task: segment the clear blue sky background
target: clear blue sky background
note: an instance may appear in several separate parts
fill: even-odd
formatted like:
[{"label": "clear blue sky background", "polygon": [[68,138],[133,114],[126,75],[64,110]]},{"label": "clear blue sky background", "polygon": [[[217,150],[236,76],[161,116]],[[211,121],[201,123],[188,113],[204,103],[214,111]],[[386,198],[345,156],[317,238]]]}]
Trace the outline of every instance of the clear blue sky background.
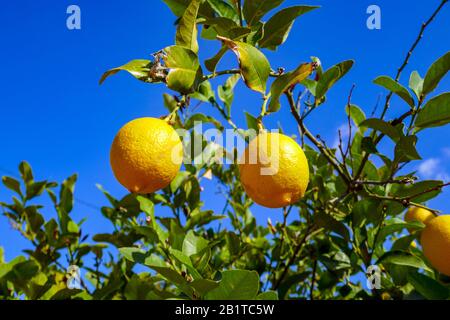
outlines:
[{"label": "clear blue sky background", "polygon": [[[125,73],[114,76],[100,87],[97,80],[106,69],[120,65],[134,58],[148,58],[149,54],[174,43],[174,16],[161,0],[110,1],[100,0],[52,1],[17,0],[3,2],[0,14],[1,64],[0,91],[0,175],[15,173],[18,162],[28,160],[34,169],[36,178],[60,181],[73,173],[80,174],[75,197],[98,208],[108,203],[94,184],[100,183],[118,198],[127,192],[114,180],[109,164],[109,148],[115,133],[125,123],[137,117],[148,116],[160,116],[166,113],[162,101],[162,93],[168,90],[162,85],[148,85],[137,81]],[[385,74],[393,76],[418,32],[420,25],[438,5],[439,0],[421,1],[355,0],[311,1],[286,0],[283,6],[299,4],[320,4],[322,8],[307,14],[297,21],[285,46],[276,52],[265,51],[275,69],[280,66],[290,69],[313,56],[319,56],[325,68],[346,59],[355,59],[356,63],[350,73],[332,89],[328,96],[328,102],[309,117],[308,124],[313,132],[318,133],[332,145],[338,130],[345,122],[344,104],[352,84],[356,84],[352,101],[370,114],[380,94],[387,93],[371,82],[376,76]],[[409,168],[418,170],[422,178],[431,179],[450,176],[450,126],[421,132],[418,147],[424,160],[413,163]],[[418,70],[422,77],[432,62],[449,50],[450,36],[450,8],[448,5],[429,28],[400,80],[406,85],[411,70]],[[260,104],[260,97],[239,84],[232,110],[235,121],[244,128],[243,110],[256,114]],[[96,209],[77,201],[74,213],[76,220],[87,217],[86,227],[89,234],[110,230],[110,225]],[[8,260],[18,254],[27,244],[11,227],[6,218],[0,216],[0,246],[5,247]],[[285,105],[281,111],[265,120],[266,127],[274,129],[279,121],[287,133],[296,134],[296,126]],[[205,182],[203,196],[206,208],[221,210],[224,203],[213,182]],[[79,4],[82,14],[82,30],[69,31],[66,27],[66,8],[71,4]],[[371,4],[380,5],[382,14],[382,29],[370,31],[366,27],[366,9]],[[281,211],[254,206],[253,212],[260,223],[266,223],[268,216],[274,221],[281,220]],[[450,191],[445,191],[440,197],[428,203],[433,207],[449,213]],[[202,59],[211,57],[220,46],[217,42],[200,41]],[[399,100],[394,98],[388,116],[398,116],[408,108]],[[10,192],[0,185],[0,201],[10,199]],[[436,93],[446,91],[450,88],[449,76],[441,84]],[[219,69],[233,65],[234,58],[230,54]],[[204,104],[198,109],[209,114],[211,107]],[[50,209],[46,216],[54,214]]]}]

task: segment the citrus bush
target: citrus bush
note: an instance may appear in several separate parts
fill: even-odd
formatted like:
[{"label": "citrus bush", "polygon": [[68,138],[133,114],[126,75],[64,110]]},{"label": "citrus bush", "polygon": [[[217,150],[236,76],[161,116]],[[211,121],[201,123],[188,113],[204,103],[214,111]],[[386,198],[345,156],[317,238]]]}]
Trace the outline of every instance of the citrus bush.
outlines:
[{"label": "citrus bush", "polygon": [[[24,255],[6,262],[0,250],[0,297],[4,299],[391,299],[448,299],[450,295],[450,217],[427,206],[427,201],[436,197],[449,182],[417,179],[410,164],[421,160],[417,146],[418,132],[450,123],[450,92],[435,95],[435,90],[450,68],[450,51],[437,59],[423,76],[414,70],[406,83],[399,82],[402,72],[423,33],[447,1],[443,1],[422,28],[416,40],[394,78],[382,75],[374,80],[387,94],[383,108],[369,117],[351,101],[351,90],[344,104],[350,133],[349,141],[332,148],[308,129],[308,116],[313,112],[331,113],[320,108],[327,103],[327,92],[352,68],[353,60],[343,61],[324,69],[320,60],[301,61],[295,70],[274,69],[264,54],[265,50],[275,50],[285,42],[295,20],[305,14],[314,14],[315,6],[297,5],[276,11],[282,0],[164,0],[177,18],[175,43],[153,54],[150,60],[134,60],[104,73],[99,83],[122,70],[150,85],[166,85],[171,91],[162,98],[168,114],[136,119],[123,126],[111,140],[111,167],[116,178],[130,193],[119,200],[99,186],[109,203],[100,212],[113,227],[111,232],[88,236],[83,230],[83,221],[72,220],[76,174],[59,183],[35,179],[29,163],[23,161],[19,166],[20,179],[3,176],[2,183],[14,194],[11,201],[0,203],[5,216],[30,243]],[[234,88],[241,80],[248,89],[261,94],[259,115],[246,114],[247,128],[236,127],[232,114],[243,112],[233,107]],[[207,123],[221,132],[229,130],[248,143],[245,150],[228,150],[193,129],[198,122]],[[221,187],[224,207],[221,213],[203,208],[201,180],[213,178]],[[276,116],[279,108],[289,108],[299,132],[272,132],[263,125],[266,115]],[[221,49],[210,59],[199,61],[198,37],[221,43]],[[255,203],[278,211],[281,222],[257,224]],[[389,106],[393,94],[401,98],[403,113],[398,117],[389,119]],[[230,50],[236,57],[235,69],[217,70],[221,59]],[[74,280],[68,266],[78,266],[83,272],[78,287],[67,286],[67,280]],[[48,195],[53,203],[54,216],[44,220],[42,201]],[[200,114],[195,106],[202,102],[221,115],[217,120],[206,110]],[[380,143],[385,140],[392,141],[392,150],[380,151]],[[379,285],[372,281],[374,266],[379,270]],[[159,214],[162,207],[170,209],[171,216]],[[275,162],[276,171],[263,175],[263,169],[272,169]],[[203,161],[186,161],[201,155]],[[253,155],[255,163],[245,161]]]}]

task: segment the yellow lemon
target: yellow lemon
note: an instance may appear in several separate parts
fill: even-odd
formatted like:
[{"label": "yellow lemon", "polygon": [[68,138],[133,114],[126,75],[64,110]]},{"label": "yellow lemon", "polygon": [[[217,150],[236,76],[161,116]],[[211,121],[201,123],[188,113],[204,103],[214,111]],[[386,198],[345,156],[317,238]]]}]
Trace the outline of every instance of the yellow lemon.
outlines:
[{"label": "yellow lemon", "polygon": [[426,209],[412,206],[409,209],[405,215],[405,221],[409,222],[412,221],[417,221],[421,222],[425,224],[429,223],[432,219],[436,217],[432,212]]},{"label": "yellow lemon", "polygon": [[183,153],[182,144],[176,131],[165,121],[160,119],[147,117],[133,120],[124,125],[119,131],[113,141],[110,153],[110,163],[115,176],[120,183],[131,192],[143,194],[147,193],[151,193],[167,186],[178,173],[182,162]]},{"label": "yellow lemon", "polygon": [[249,197],[255,202],[263,206],[271,208],[277,208],[286,206],[294,203],[301,199],[306,191],[309,180],[309,169],[306,157],[300,146],[291,138],[283,134],[263,132],[254,138],[249,144],[239,162],[240,179],[245,190]]},{"label": "yellow lemon", "polygon": [[442,215],[431,220],[423,230],[421,236],[421,243],[425,257],[427,258],[433,267],[441,273],[450,276],[450,215]]}]

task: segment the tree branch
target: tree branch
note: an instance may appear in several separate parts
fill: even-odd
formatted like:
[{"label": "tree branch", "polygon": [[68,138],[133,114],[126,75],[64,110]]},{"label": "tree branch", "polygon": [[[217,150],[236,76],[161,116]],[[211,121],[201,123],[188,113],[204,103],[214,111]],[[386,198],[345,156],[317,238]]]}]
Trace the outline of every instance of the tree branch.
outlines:
[{"label": "tree branch", "polygon": [[321,144],[306,127],[303,122],[296,108],[295,102],[291,91],[287,91],[286,95],[288,99],[291,111],[299,126],[303,133],[319,150],[327,159],[329,162],[338,173],[345,182],[346,184],[350,185],[350,179],[345,173],[335,158],[326,147]]},{"label": "tree branch", "polygon": [[[402,65],[398,68],[395,80],[397,83],[400,78],[401,74],[408,63],[411,56],[413,52],[423,37],[424,32],[428,25],[432,22],[439,12],[443,7],[449,0],[443,0],[427,21],[423,23],[416,39],[407,53]],[[381,117],[383,119],[389,107],[390,102],[393,92],[390,92],[386,98],[385,105]]]}]

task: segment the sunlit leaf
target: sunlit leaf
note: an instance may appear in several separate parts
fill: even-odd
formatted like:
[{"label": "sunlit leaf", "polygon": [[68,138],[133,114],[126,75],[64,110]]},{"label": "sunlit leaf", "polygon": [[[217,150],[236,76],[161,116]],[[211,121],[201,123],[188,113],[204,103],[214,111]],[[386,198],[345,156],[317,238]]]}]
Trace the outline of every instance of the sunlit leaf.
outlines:
[{"label": "sunlit leaf", "polygon": [[170,89],[183,93],[188,93],[193,92],[196,86],[199,82],[202,74],[197,55],[192,50],[179,46],[171,46],[164,49],[165,54],[164,58],[165,66],[170,69],[166,79],[167,85]]},{"label": "sunlit leaf", "polygon": [[119,67],[114,68],[109,70],[104,73],[99,81],[99,84],[102,84],[108,77],[117,73],[120,71],[126,71],[139,80],[145,82],[155,82],[150,76],[150,70],[154,63],[149,60],[139,59],[137,60],[133,60]]},{"label": "sunlit leaf", "polygon": [[244,81],[249,88],[264,94],[266,90],[266,86],[270,71],[270,66],[269,62],[262,52],[253,46],[243,42],[235,41],[226,38],[220,37],[218,38],[230,49],[235,53],[238,59],[241,72]]},{"label": "sunlit leaf", "polygon": [[320,78],[317,83],[315,95],[316,99],[319,100],[323,97],[330,88],[349,71],[353,65],[353,60],[347,60],[333,66],[324,72]]},{"label": "sunlit leaf", "polygon": [[236,9],[231,5],[227,2],[223,0],[207,0],[207,1],[214,11],[221,17],[227,18],[232,20],[236,22],[239,22],[239,18]]},{"label": "sunlit leaf", "polygon": [[227,114],[230,115],[231,110],[231,106],[234,99],[234,88],[239,80],[240,79],[240,75],[236,74],[234,74],[227,79],[224,85],[222,85],[218,86],[218,94],[219,98],[225,105],[226,111],[227,109]]},{"label": "sunlit leaf", "polygon": [[313,71],[313,67],[311,63],[304,63],[299,65],[295,70],[280,76],[274,81],[271,87],[271,98],[270,102],[268,106],[268,111],[275,112],[279,110],[280,106],[279,100],[281,95],[287,90],[292,87],[301,82],[310,75]]},{"label": "sunlit leaf", "polygon": [[197,27],[197,17],[200,4],[202,0],[192,0],[182,15],[177,27],[176,38],[176,45],[178,45],[189,49],[196,53],[198,52],[198,47],[197,36],[198,32]]},{"label": "sunlit leaf", "polygon": [[409,87],[415,94],[417,98],[417,99],[421,99],[422,94],[423,82],[424,80],[422,79],[417,71],[413,71],[410,76],[409,83]]}]

